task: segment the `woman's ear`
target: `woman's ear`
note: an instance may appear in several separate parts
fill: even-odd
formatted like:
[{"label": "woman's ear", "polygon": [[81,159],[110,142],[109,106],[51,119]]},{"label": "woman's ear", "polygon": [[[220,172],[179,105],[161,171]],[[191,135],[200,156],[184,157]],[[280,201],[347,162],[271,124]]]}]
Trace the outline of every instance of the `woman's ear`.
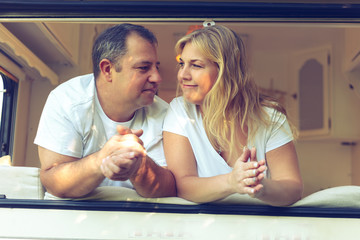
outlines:
[{"label": "woman's ear", "polygon": [[112,63],[107,59],[102,59],[99,64],[99,67],[102,75],[105,77],[106,81],[111,82],[112,80],[112,75],[111,77],[112,69]]}]

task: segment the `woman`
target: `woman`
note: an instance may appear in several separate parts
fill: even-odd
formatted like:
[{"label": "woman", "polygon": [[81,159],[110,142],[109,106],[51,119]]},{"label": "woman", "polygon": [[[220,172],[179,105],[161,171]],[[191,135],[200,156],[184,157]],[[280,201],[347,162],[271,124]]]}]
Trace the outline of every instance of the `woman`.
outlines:
[{"label": "woman", "polygon": [[180,57],[179,62],[178,81],[183,93],[182,97],[175,98],[171,103],[164,124],[163,133],[165,154],[168,166],[175,176],[178,190],[178,196],[194,202],[209,202],[221,199],[235,193],[246,194],[259,199],[269,204],[280,206],[289,205],[300,199],[303,187],[298,165],[297,155],[294,147],[292,130],[287,122],[285,111],[274,101],[260,95],[254,82],[248,75],[244,51],[244,46],[240,38],[231,30],[223,26],[216,25],[197,30],[179,40],[175,48]]}]

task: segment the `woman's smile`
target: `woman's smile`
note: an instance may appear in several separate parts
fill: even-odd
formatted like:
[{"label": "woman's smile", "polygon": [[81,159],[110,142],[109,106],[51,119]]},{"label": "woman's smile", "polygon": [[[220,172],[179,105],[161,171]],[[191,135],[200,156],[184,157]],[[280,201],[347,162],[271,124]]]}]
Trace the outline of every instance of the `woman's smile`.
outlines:
[{"label": "woman's smile", "polygon": [[191,44],[192,43],[187,43],[184,47],[179,60],[178,80],[183,91],[183,95],[186,100],[191,103],[198,104],[198,105],[202,104],[203,100],[214,84],[217,78],[218,74],[218,69],[216,64],[205,57],[199,49]]},{"label": "woman's smile", "polygon": [[182,84],[182,88],[194,88],[198,86],[199,85],[191,84]]}]

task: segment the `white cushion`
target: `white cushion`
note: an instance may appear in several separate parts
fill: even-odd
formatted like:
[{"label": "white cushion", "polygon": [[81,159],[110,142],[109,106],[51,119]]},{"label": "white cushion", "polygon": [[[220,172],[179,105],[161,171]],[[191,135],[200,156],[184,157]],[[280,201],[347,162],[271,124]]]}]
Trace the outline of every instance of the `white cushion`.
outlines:
[{"label": "white cushion", "polygon": [[79,198],[74,199],[64,198],[59,198],[50,194],[46,192],[45,197],[46,200],[90,200],[113,201],[129,201],[139,202],[162,203],[176,204],[189,205],[194,205],[195,203],[186,200],[178,197],[151,198],[143,198],[133,189],[121,187],[107,186],[102,186],[97,188],[92,192],[86,196]]},{"label": "white cushion", "polygon": [[336,207],[341,207],[360,208],[360,186],[348,185],[350,186],[344,186],[334,187],[322,190],[314,193],[302,199],[296,203],[291,206],[295,207],[331,207],[329,208]]},{"label": "white cushion", "polygon": [[6,198],[17,199],[43,199],[44,195],[44,189],[40,181],[39,173],[40,169],[39,168],[31,167],[4,166],[0,166],[0,194],[6,195]]}]

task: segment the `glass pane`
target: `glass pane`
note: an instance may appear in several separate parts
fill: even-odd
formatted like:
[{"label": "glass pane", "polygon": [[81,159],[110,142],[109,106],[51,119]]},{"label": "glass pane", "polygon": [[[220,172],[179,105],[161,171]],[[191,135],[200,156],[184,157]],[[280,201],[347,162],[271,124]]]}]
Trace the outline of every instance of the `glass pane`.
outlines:
[{"label": "glass pane", "polygon": [[[328,118],[323,107],[326,93],[321,90],[328,84],[326,80],[322,83],[321,79],[327,79],[328,67],[325,60],[316,53],[308,54],[308,50],[317,49],[330,44],[338,55],[334,58],[338,63],[342,61],[344,49],[347,44],[345,40],[345,34],[347,30],[359,30],[359,23],[339,25],[335,23],[307,23],[237,22],[215,22],[219,24],[228,26],[238,33],[243,35],[248,47],[249,64],[255,79],[261,88],[265,89],[274,94],[286,93],[286,101],[293,92],[299,93],[295,104],[300,104],[301,117],[309,118],[301,122],[301,130],[309,130],[321,128],[324,123],[324,114]],[[349,185],[351,181],[351,175],[357,172],[351,170],[351,156],[350,148],[339,146],[332,142],[319,140],[315,143],[304,140],[297,145],[304,182],[306,195],[321,189],[342,185]],[[26,35],[26,30],[36,29],[37,25],[30,21],[25,24],[21,22],[1,23],[8,27],[41,59],[65,81],[71,78],[91,71],[90,56],[91,43],[96,35],[109,25],[118,23],[116,22],[95,22],[81,23],[79,34],[79,54],[82,60],[76,65],[65,65],[66,52],[57,52],[57,54],[44,50],[45,46],[51,48],[52,43],[44,36],[32,32]],[[141,23],[156,33],[159,41],[159,47],[158,51],[163,79],[159,93],[160,97],[168,96],[172,97],[176,91],[176,63],[173,49],[178,35],[184,35],[191,26],[201,24],[202,22],[149,22]],[[39,165],[37,146],[33,143],[42,108],[49,93],[54,87],[47,81],[37,78],[29,82],[23,78],[24,87],[29,87],[29,96],[23,94],[22,99],[28,99],[25,105],[18,105],[27,111],[32,118],[26,117],[22,120],[26,122],[25,131],[17,130],[18,133],[23,132],[23,137],[19,139],[24,142],[24,146],[20,153],[21,164],[28,166],[35,166]],[[336,96],[331,95],[330,103],[335,102],[332,98],[342,99],[342,103],[336,103],[337,110],[344,106],[348,109],[352,109],[357,120],[360,112],[358,107],[352,105],[359,104],[359,101],[351,96],[344,79],[332,80],[338,85],[343,88],[336,91]],[[299,83],[300,90],[295,82],[298,78],[289,66],[289,61],[293,53],[300,53],[312,56],[296,61],[304,67],[300,78],[305,80]],[[319,174],[319,171],[314,171],[314,161],[319,167],[331,164],[331,168],[324,173]],[[334,72],[341,77],[342,71],[339,64],[334,64]],[[63,25],[64,29],[73,29],[66,26],[76,23],[57,23]],[[295,91],[289,92],[289,88],[294,85]],[[294,111],[298,117],[298,105]],[[316,118],[316,122],[307,122]],[[332,175],[331,182],[327,176]],[[57,62],[64,62],[63,66]],[[296,64],[296,71],[300,68]],[[350,117],[343,117],[344,121]],[[305,107],[312,106],[311,110]],[[320,153],[324,155],[319,157]]]}]

